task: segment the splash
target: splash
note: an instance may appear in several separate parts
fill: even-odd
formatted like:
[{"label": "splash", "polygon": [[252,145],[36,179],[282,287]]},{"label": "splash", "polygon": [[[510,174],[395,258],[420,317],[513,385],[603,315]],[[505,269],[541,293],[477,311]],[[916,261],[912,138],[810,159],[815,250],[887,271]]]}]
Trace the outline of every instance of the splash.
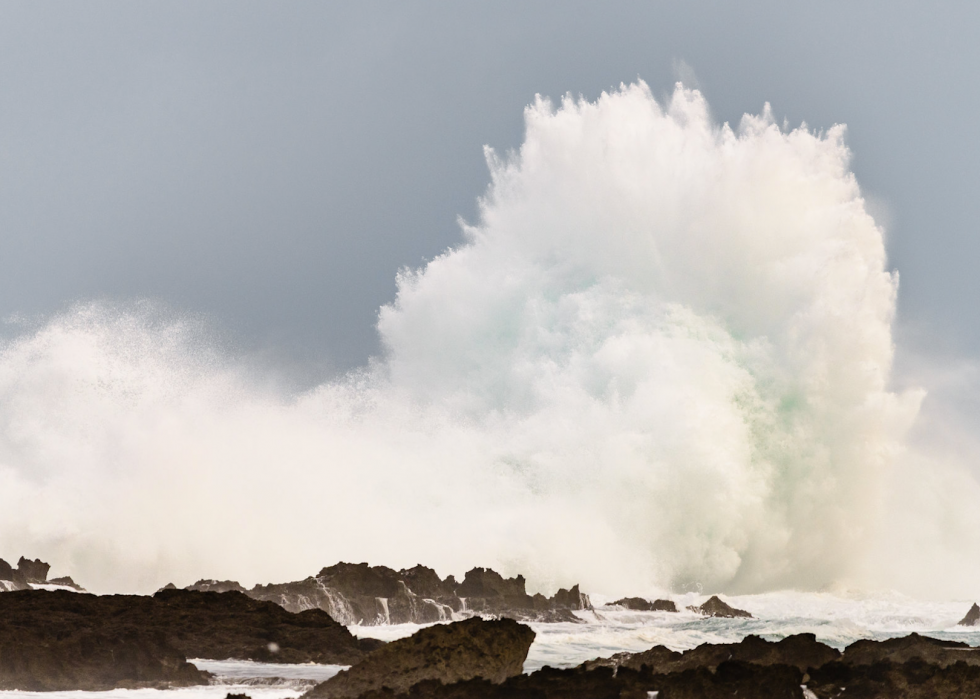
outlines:
[{"label": "splash", "polygon": [[639,82],[590,102],[567,97],[557,106],[542,98],[526,109],[527,136],[519,151],[502,157],[487,149],[492,182],[462,243],[419,269],[400,272],[395,301],[381,309],[378,326],[385,352],[363,370],[300,395],[286,395],[212,350],[193,327],[138,306],[123,311],[85,304],[7,342],[0,355],[0,551],[45,556],[93,588],[152,589],[171,578],[234,577],[246,581],[300,578],[342,558],[406,567],[421,561],[445,574],[481,564],[524,574],[541,590],[574,583],[613,594],[661,589],[750,592],[789,587],[817,590],[855,577],[876,547],[886,518],[888,484],[923,394],[889,390],[897,277],[887,271],[882,231],[867,212],[849,163],[842,126],[823,133],[779,129],[768,110],[733,127],[713,123],[701,93],[679,86],[664,106]]}]

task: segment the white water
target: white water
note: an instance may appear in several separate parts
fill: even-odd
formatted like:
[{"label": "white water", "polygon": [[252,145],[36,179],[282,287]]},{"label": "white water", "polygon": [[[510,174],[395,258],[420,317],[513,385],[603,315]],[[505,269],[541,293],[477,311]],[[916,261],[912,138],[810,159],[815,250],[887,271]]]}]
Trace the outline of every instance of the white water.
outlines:
[{"label": "white water", "polygon": [[[753,619],[726,619],[704,618],[684,608],[704,603],[706,596],[693,594],[672,597],[681,612],[641,612],[599,607],[594,614],[586,611],[575,613],[585,624],[529,624],[537,634],[525,664],[525,672],[531,672],[545,665],[569,667],[597,657],[606,657],[618,652],[639,652],[660,644],[675,650],[687,650],[703,643],[727,643],[741,641],[747,634],[756,634],[773,641],[798,633],[814,633],[819,641],[840,649],[861,638],[881,639],[906,635],[913,632],[980,646],[980,627],[961,627],[956,625],[969,609],[970,601],[920,602],[896,593],[871,595],[860,594],[836,595],[824,593],[775,592],[757,595],[725,596],[726,601],[753,614]],[[423,626],[407,625],[350,627],[354,635],[390,641],[411,635]]]},{"label": "white water", "polygon": [[540,100],[526,110],[527,136],[519,152],[502,158],[488,150],[492,181],[463,243],[419,269],[400,273],[397,297],[378,314],[384,353],[360,372],[299,395],[286,395],[207,343],[207,329],[139,303],[128,308],[86,303],[13,335],[0,349],[0,556],[40,555],[89,589],[151,591],[171,580],[183,585],[201,577],[234,578],[246,583],[302,578],[341,559],[408,567],[420,562],[459,576],[474,564],[527,575],[532,592],[580,583],[586,591],[636,595],[701,589],[734,592],[894,587],[932,597],[980,595],[980,489],[971,474],[906,438],[917,419],[922,392],[892,390],[893,328],[898,278],[887,270],[883,232],[869,214],[850,168],[843,127],[823,133],[781,129],[767,110],[734,126],[714,124],[701,94],[681,88],[663,105],[640,83],[603,96],[596,102]]},{"label": "white water", "polygon": [[255,699],[295,699],[315,684],[326,680],[338,673],[344,666],[307,664],[272,664],[233,660],[209,660],[193,659],[192,663],[200,669],[216,674],[210,686],[181,688],[166,690],[151,689],[117,690],[98,692],[70,691],[46,692],[0,691],[2,699],[163,699],[223,699],[229,693],[243,693]]}]

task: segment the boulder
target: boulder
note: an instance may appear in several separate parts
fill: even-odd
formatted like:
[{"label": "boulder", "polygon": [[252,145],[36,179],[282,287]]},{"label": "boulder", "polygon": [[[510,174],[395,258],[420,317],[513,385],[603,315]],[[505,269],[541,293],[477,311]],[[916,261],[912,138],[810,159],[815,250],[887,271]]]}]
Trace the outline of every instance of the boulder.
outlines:
[{"label": "boulder", "polygon": [[964,618],[958,622],[958,625],[969,626],[975,626],[980,625],[980,606],[974,603]]},{"label": "boulder", "polygon": [[705,616],[728,618],[753,618],[749,612],[732,607],[716,596],[713,596],[704,603],[698,607],[690,606],[687,609]]},{"label": "boulder", "polygon": [[424,628],[410,637],[394,641],[372,653],[361,662],[313,688],[305,696],[311,699],[355,698],[373,690],[380,691],[385,688],[396,695],[425,680],[434,680],[446,684],[477,678],[499,683],[522,672],[523,664],[535,635],[531,629],[512,620],[505,619],[489,621],[472,618],[463,621]]},{"label": "boulder", "polygon": [[674,612],[678,611],[675,603],[669,600],[659,599],[652,602],[646,599],[637,597],[623,598],[612,603],[614,605],[637,611],[653,611]]}]

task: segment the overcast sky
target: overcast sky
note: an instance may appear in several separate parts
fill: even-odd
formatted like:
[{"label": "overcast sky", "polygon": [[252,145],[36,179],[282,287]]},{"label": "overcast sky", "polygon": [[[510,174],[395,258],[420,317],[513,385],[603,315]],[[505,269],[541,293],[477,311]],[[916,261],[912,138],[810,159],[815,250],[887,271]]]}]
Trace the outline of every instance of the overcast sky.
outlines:
[{"label": "overcast sky", "polygon": [[769,101],[778,120],[821,128],[846,122],[858,179],[887,224],[891,265],[900,271],[900,342],[920,350],[979,355],[980,142],[977,132],[980,6],[976,3],[846,2],[497,2],[493,3],[425,2],[40,2],[0,3],[0,317],[43,317],[77,300],[155,298],[182,312],[201,314],[245,352],[259,352],[307,377],[360,365],[379,348],[374,326],[378,307],[392,299],[397,269],[421,264],[460,240],[457,216],[472,219],[488,178],[481,147],[516,148],[522,140],[522,109],[539,93],[557,98],[568,92],[592,98],[624,81],[645,80],[657,95],[666,94],[677,77],[696,78],[719,120],[735,121]]}]

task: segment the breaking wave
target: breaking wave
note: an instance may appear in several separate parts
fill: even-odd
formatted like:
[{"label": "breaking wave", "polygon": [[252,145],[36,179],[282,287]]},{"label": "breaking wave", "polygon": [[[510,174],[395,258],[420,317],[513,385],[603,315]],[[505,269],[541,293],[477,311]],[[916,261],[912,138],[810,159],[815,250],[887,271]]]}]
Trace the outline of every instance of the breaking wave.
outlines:
[{"label": "breaking wave", "polygon": [[[882,230],[869,215],[850,167],[843,128],[781,130],[769,112],[745,116],[736,128],[714,123],[701,93],[679,86],[664,105],[641,82],[589,101],[567,97],[557,106],[541,98],[526,109],[526,139],[517,153],[486,152],[492,179],[463,243],[420,268],[399,273],[397,297],[379,313],[383,353],[359,372],[299,394],[290,394],[209,345],[205,329],[142,304],[122,308],[86,303],[15,336],[0,351],[0,555],[39,554],[93,589],[146,589],[203,576],[262,581],[303,577],[339,559],[407,566],[423,561],[446,575],[480,564],[527,575],[532,587],[546,589],[581,581],[587,590],[636,594],[661,589],[747,592],[887,581],[879,564],[897,503],[914,515],[893,484],[935,466],[910,457],[906,434],[917,418],[923,392],[890,390],[897,277],[887,270]],[[976,493],[976,482],[966,477],[954,490]]]}]

